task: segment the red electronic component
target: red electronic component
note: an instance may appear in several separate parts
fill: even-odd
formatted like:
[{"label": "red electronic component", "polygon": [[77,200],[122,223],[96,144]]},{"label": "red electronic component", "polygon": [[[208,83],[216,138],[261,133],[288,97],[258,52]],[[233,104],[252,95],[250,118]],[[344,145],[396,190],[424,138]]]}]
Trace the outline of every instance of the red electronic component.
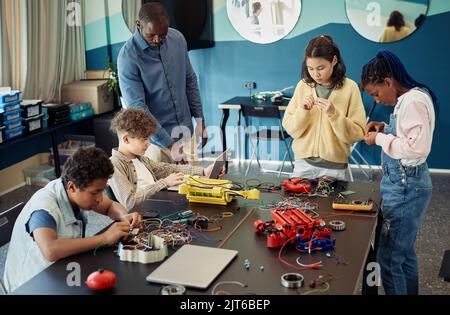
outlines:
[{"label": "red electronic component", "polygon": [[[267,233],[267,248],[280,248],[287,240],[301,249],[304,250],[302,247],[308,246],[308,249],[320,250],[319,246],[317,242],[323,240],[330,240],[332,243],[331,237],[332,231],[329,227],[324,227],[323,221],[319,219],[314,219],[303,210],[296,208],[287,209],[281,208],[276,208],[270,213],[275,220],[265,222],[261,220],[254,221],[254,228],[257,233]],[[334,248],[334,242],[332,246]]]},{"label": "red electronic component", "polygon": [[287,191],[295,193],[308,193],[312,191],[312,186],[310,183],[303,179],[299,178],[292,178],[288,180],[287,180],[282,183],[283,188],[284,187],[285,191]]},{"label": "red electronic component", "polygon": [[107,289],[113,287],[116,283],[116,275],[112,272],[107,270],[99,269],[98,271],[91,273],[88,277],[86,281],[87,286],[92,289],[95,290],[102,290]]}]

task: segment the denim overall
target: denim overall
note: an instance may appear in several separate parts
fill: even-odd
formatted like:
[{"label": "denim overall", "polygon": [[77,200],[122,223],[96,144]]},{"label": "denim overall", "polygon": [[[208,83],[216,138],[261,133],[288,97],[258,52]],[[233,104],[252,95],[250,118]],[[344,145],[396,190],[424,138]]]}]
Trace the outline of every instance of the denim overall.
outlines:
[{"label": "denim overall", "polygon": [[[377,255],[377,260],[380,265],[382,281],[386,294],[418,295],[418,266],[416,253],[414,248],[417,234],[425,211],[429,204],[432,194],[432,184],[428,167],[426,162],[416,166],[403,166],[400,160],[390,158],[387,154],[382,153],[383,175],[380,187],[382,199],[382,211],[383,219]],[[389,126],[385,128],[384,133],[397,136],[396,123],[396,117],[391,113]]]}]

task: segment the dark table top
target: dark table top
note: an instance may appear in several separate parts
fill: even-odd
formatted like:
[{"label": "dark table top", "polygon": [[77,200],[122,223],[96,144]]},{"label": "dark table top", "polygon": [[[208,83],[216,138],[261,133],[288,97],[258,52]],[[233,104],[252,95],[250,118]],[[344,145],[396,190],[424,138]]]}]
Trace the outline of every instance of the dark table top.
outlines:
[{"label": "dark table top", "polygon": [[[280,278],[283,273],[296,271],[280,263],[278,259],[278,250],[270,250],[265,246],[266,240],[264,235],[256,235],[253,229],[253,222],[259,218],[266,220],[270,219],[270,212],[258,210],[259,201],[245,200],[239,197],[227,206],[221,206],[202,204],[189,204],[184,197],[174,192],[162,191],[136,208],[135,211],[158,210],[162,216],[181,210],[188,209],[209,216],[228,211],[233,212],[233,216],[222,221],[222,230],[215,232],[203,233],[192,244],[235,249],[239,251],[238,257],[234,260],[207,290],[188,290],[186,294],[211,294],[212,286],[220,281],[240,281],[246,284],[247,288],[236,286],[226,286],[222,288],[235,294],[298,294],[296,290],[286,289],[280,286]],[[91,251],[63,259],[55,263],[13,292],[13,294],[69,294],[73,295],[86,294],[159,294],[161,285],[147,283],[145,279],[160,263],[146,264],[122,262],[114,252],[114,247],[97,248],[96,255]],[[347,225],[346,231],[334,233],[336,240],[335,254],[342,256],[342,262],[338,266],[336,257],[329,258],[323,253],[303,254],[301,261],[307,263],[322,260],[324,267],[319,270],[304,270],[298,272],[304,275],[307,283],[320,274],[333,274],[330,292],[334,294],[353,294],[361,282],[359,278],[364,265],[368,250],[375,230],[376,218],[374,214],[356,216],[345,214],[336,216],[331,207],[333,195],[328,198],[315,197],[310,200],[319,203],[319,213],[327,222],[332,219],[343,219]],[[117,282],[114,288],[102,293],[95,293],[84,284],[88,275],[100,268],[110,270],[116,274]],[[338,187],[340,191],[348,189],[357,192],[356,197],[372,197],[379,205],[378,183],[349,183],[347,187]],[[68,286],[66,280],[71,274],[67,267],[70,262],[78,263],[81,270],[81,286]],[[292,248],[286,247],[283,252],[283,258],[294,264],[299,254]],[[279,193],[261,193],[261,199],[264,203],[282,198]],[[248,259],[252,265],[247,271],[243,265],[244,259]],[[227,177],[239,182],[246,182],[242,177]],[[177,249],[169,246],[169,256]],[[264,271],[259,270],[262,264]],[[271,182],[279,182],[278,178]]]},{"label": "dark table top", "polygon": [[[274,102],[273,104],[270,97],[266,97],[266,99],[257,99],[251,98],[247,96],[238,96],[221,103],[221,105],[257,105],[274,106]],[[284,99],[281,104],[277,105],[280,106],[288,106],[290,100]]]}]

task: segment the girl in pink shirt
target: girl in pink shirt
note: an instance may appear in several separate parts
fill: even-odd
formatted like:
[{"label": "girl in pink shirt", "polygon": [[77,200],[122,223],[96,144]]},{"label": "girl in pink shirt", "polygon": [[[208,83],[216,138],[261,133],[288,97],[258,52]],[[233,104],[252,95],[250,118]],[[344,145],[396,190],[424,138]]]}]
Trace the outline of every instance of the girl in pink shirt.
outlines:
[{"label": "girl in pink shirt", "polygon": [[377,254],[377,260],[381,268],[381,277],[386,294],[418,294],[418,269],[417,258],[414,247],[417,235],[423,216],[432,196],[432,183],[426,161],[431,149],[435,120],[435,110],[436,98],[434,94],[427,86],[412,79],[401,62],[396,55],[389,51],[381,51],[362,68],[361,84],[367,94],[372,95],[377,103],[381,103],[387,106],[394,106],[394,111],[391,115],[389,124],[382,122],[370,122],[366,128],[365,142],[369,145],[380,145],[383,152],[382,158],[383,174],[380,186],[380,190],[382,197],[382,213],[383,217],[382,226]]}]

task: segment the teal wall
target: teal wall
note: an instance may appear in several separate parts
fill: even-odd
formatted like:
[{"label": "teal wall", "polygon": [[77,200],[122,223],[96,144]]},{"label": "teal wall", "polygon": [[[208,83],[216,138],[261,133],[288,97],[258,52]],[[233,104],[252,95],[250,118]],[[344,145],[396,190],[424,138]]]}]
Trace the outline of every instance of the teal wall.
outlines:
[{"label": "teal wall", "polygon": [[[449,44],[447,32],[450,28],[450,0],[431,0],[427,18],[422,27],[406,39],[395,43],[380,44],[364,39],[352,28],[347,19],[344,0],[303,0],[300,19],[293,31],[284,39],[271,44],[262,45],[249,42],[243,39],[234,29],[227,18],[225,0],[214,0],[214,26],[215,48],[190,51],[191,62],[198,76],[207,125],[219,125],[221,114],[216,105],[237,95],[248,95],[248,91],[244,89],[244,81],[256,81],[259,91],[276,90],[295,84],[299,81],[304,48],[311,38],[321,34],[331,35],[338,44],[348,69],[348,76],[358,82],[362,65],[375,55],[379,49],[389,49],[398,54],[413,77],[429,85],[437,94],[441,110],[439,123],[436,128],[433,146],[429,161],[430,167],[450,169],[450,162],[447,158],[450,154],[449,140],[445,135],[450,133],[450,116],[447,106],[450,102],[448,74],[450,70],[448,59]],[[89,0],[87,9],[91,16],[87,19],[86,30],[87,64],[89,69],[102,69],[108,56],[108,42],[114,60],[123,42],[132,35],[126,28],[120,13],[120,0],[108,0],[109,13],[105,16],[101,9],[102,0]],[[359,144],[358,148],[370,162],[379,164],[379,150]],[[372,117],[375,120],[388,119],[389,109],[378,105]],[[206,150],[220,146],[220,140],[215,137],[209,142]],[[103,25],[107,25],[108,18],[111,26],[109,40]],[[232,111],[228,125],[236,125],[236,118]],[[366,110],[370,108],[372,100],[364,95]]]}]

